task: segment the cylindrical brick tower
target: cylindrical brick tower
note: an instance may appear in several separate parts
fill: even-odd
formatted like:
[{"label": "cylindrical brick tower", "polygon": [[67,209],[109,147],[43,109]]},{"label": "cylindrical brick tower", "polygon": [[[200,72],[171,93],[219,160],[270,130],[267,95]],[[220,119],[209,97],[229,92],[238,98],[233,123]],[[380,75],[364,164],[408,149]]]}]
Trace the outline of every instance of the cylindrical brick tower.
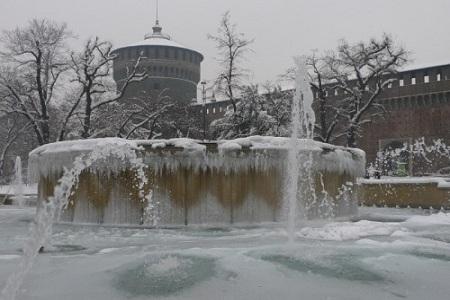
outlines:
[{"label": "cylindrical brick tower", "polygon": [[114,78],[119,89],[121,88],[127,75],[127,70],[131,70],[135,64],[138,57],[141,57],[140,70],[144,70],[148,73],[148,78],[140,82],[131,84],[127,89],[126,97],[146,96],[157,97],[163,90],[165,95],[169,96],[179,101],[192,101],[192,99],[197,97],[197,86],[200,80],[201,64],[203,60],[203,54],[185,47],[172,40],[170,36],[163,33],[162,28],[157,20],[152,34],[147,34],[143,41],[115,49],[112,53],[118,56],[113,63]]}]

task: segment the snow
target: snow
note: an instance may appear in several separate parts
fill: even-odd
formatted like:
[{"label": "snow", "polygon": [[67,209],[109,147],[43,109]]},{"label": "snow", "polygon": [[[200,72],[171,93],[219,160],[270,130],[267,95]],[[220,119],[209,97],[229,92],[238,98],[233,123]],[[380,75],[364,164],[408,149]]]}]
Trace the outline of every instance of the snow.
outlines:
[{"label": "snow", "polygon": [[[0,185],[0,195],[12,195],[15,193],[15,189],[14,185]],[[29,185],[24,185],[23,190],[23,194],[26,195],[36,195],[37,193],[37,184],[33,184]]]},{"label": "snow", "polygon": [[107,145],[113,145],[111,144],[121,145],[125,144],[130,145],[136,145],[134,141],[117,138],[100,138],[98,139],[91,139],[79,140],[65,141],[48,144],[39,147],[33,150],[30,154],[30,156],[34,156],[45,155],[50,153],[73,152],[81,152],[91,150],[96,147]]},{"label": "snow", "polygon": [[132,43],[123,47],[143,46],[166,46],[182,48],[188,49],[188,48],[172,40],[161,37],[162,38],[153,38],[145,39],[141,41],[134,43]]},{"label": "snow", "polygon": [[133,141],[116,138],[103,138],[101,139],[78,140],[58,142],[45,145],[39,147],[30,152],[28,166],[28,178],[29,182],[36,182],[41,175],[47,176],[60,173],[65,168],[71,168],[75,159],[79,156],[91,152],[94,148],[112,146],[110,147],[129,145],[138,150],[137,144]]},{"label": "snow", "polygon": [[97,253],[100,254],[107,254],[120,250],[120,248],[106,248],[101,250]]},{"label": "snow", "polygon": [[[299,143],[298,148],[300,152],[306,152],[311,151],[317,155],[321,154],[320,160],[315,156],[315,168],[332,172],[347,173],[356,176],[363,176],[363,171],[365,168],[365,154],[363,150],[352,148],[347,148],[323,143],[307,139],[299,139]],[[241,138],[225,141],[218,141],[219,145],[219,150],[225,151],[232,150],[237,150],[245,147],[254,150],[287,150],[290,146],[290,138],[282,137],[258,136],[250,136],[252,137]]]},{"label": "snow", "polygon": [[[137,151],[147,147],[154,149],[164,149],[169,146],[180,148],[180,151],[164,152],[163,154],[146,150],[144,160],[158,171],[164,168],[175,170],[181,166],[194,168],[196,170],[204,169],[208,167],[216,169],[223,169],[227,172],[232,170],[245,169],[252,167],[257,169],[278,168],[285,163],[284,155],[289,146],[289,138],[277,137],[253,136],[227,141],[217,141],[219,153],[207,152],[206,147],[201,141],[189,139],[151,140],[128,140],[117,138],[111,138],[67,141],[44,145],[32,151],[29,156],[29,181],[36,182],[40,176],[56,175],[62,172],[64,168],[71,168],[75,159],[79,156],[90,152],[99,147],[113,147],[128,146]],[[306,153],[313,152],[315,161],[314,168],[323,171],[345,173],[355,176],[363,176],[365,167],[365,154],[362,150],[345,148],[308,140],[299,140],[299,151]],[[122,162],[115,160],[110,160],[106,170],[100,171],[113,173],[124,168]],[[238,151],[243,148],[249,148],[254,154],[246,155]]]},{"label": "snow", "polygon": [[152,46],[163,46],[172,47],[190,50],[191,51],[195,51],[183,45],[182,45],[175,41],[167,38],[161,37],[156,37],[152,36],[151,38],[144,39],[144,40],[115,48],[114,51],[116,51],[120,49],[131,47]]},{"label": "snow", "polygon": [[0,261],[3,260],[12,260],[17,259],[21,257],[20,255],[0,255]]},{"label": "snow", "polygon": [[416,225],[450,225],[450,213],[439,212],[439,213],[431,215],[432,216],[414,216],[410,218],[406,221],[407,224]]},{"label": "snow", "polygon": [[398,71],[403,72],[415,71],[423,69],[435,68],[440,66],[442,67],[449,66],[450,64],[448,60],[444,61],[437,61],[421,62],[417,62],[413,61],[412,63],[407,64]]},{"label": "snow", "polygon": [[[441,212],[429,215],[409,215],[404,214],[405,220],[395,222],[393,221],[377,221],[361,220],[357,222],[331,222],[318,227],[314,226],[311,227],[307,226],[303,228],[298,232],[298,236],[303,238],[312,239],[334,241],[342,241],[363,239],[367,241],[368,237],[385,236],[398,237],[398,238],[411,236],[415,230],[419,227],[423,228],[427,226],[438,225],[450,226],[450,213]],[[375,211],[382,211],[382,214],[376,213],[377,218],[370,218],[371,214],[366,214],[366,219],[383,219],[379,217],[383,215],[385,220],[394,220],[399,218],[396,213],[396,209],[375,209]],[[408,209],[403,209],[403,213],[408,213]],[[413,211],[412,209],[409,213]]]},{"label": "snow", "polygon": [[349,222],[329,223],[320,228],[306,227],[300,231],[299,236],[310,239],[329,240],[338,241],[355,240],[367,237],[376,236],[387,236],[391,235],[399,230],[404,231],[406,230],[401,228],[398,223],[382,223],[363,220],[358,222]]},{"label": "snow", "polygon": [[234,151],[241,150],[243,146],[237,142],[235,141],[226,141],[218,145],[219,150],[222,151]]},{"label": "snow", "polygon": [[435,214],[423,215],[426,211],[414,209],[410,209],[360,208],[360,215],[363,219],[356,222],[331,222],[317,226],[306,226],[298,231],[298,236],[303,238],[312,239],[334,241],[363,240],[366,242],[370,241],[369,237],[386,236],[401,238],[413,236],[418,228],[424,228],[428,226],[439,225],[446,226],[450,226],[450,213],[444,212],[439,212]]},{"label": "snow", "polygon": [[[219,141],[219,149],[228,149],[230,144],[235,145],[239,145],[241,149],[245,147],[253,149],[287,149],[289,146],[289,138],[281,137],[259,136],[250,136],[252,137],[240,138],[232,140],[225,140]],[[302,143],[302,146],[307,146]]]},{"label": "snow", "polygon": [[380,179],[373,179],[375,178],[367,179],[359,178],[358,181],[359,184],[383,184],[387,185],[404,184],[424,184],[437,183],[439,188],[450,188],[450,178],[440,177],[391,177],[385,176]]},{"label": "snow", "polygon": [[177,139],[161,140],[153,140],[145,141],[141,140],[136,142],[140,145],[151,145],[153,149],[160,148],[162,148],[170,146],[181,148],[190,152],[202,152],[206,150],[206,146],[200,144],[200,142],[195,140],[184,138],[175,138]]}]

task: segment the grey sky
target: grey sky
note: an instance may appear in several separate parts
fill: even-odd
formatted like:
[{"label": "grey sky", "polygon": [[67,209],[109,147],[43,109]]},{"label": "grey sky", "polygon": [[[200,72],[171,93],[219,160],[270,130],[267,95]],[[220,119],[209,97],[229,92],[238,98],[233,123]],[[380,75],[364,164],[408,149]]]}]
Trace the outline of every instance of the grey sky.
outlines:
[{"label": "grey sky", "polygon": [[[366,40],[374,36],[380,36],[384,32],[388,32],[412,53],[415,65],[450,63],[450,0],[444,0],[281,0],[160,0],[160,19],[164,31],[169,34],[177,41],[204,54],[205,60],[202,65],[203,79],[214,79],[218,66],[214,59],[217,52],[213,43],[207,39],[207,33],[215,33],[221,16],[225,11],[230,10],[234,22],[238,24],[238,29],[250,38],[254,38],[255,42],[252,46],[254,53],[249,54],[246,67],[252,71],[251,82],[261,83],[267,80],[274,80],[290,66],[294,55],[305,53],[310,53],[311,49],[326,50],[335,47],[339,39],[344,38],[350,41]],[[117,46],[142,40],[145,33],[150,32],[154,21],[154,0],[0,0],[0,29],[10,29],[23,24],[33,17],[44,17],[66,22],[80,40],[74,44],[78,47],[87,37],[96,35],[112,41]]]}]

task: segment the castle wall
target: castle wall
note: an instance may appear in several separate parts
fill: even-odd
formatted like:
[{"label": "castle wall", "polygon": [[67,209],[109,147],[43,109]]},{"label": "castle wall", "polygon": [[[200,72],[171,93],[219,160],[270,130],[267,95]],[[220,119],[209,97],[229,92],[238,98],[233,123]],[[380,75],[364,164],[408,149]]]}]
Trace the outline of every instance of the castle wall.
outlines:
[{"label": "castle wall", "polygon": [[139,71],[147,73],[148,78],[140,82],[133,83],[128,89],[125,97],[133,97],[140,96],[144,93],[149,94],[153,97],[158,96],[162,91],[166,90],[165,95],[169,96],[180,101],[190,101],[197,96],[197,87],[201,74],[201,62],[204,58],[199,52],[174,47],[160,46],[135,46],[116,49],[113,53],[118,55],[114,62],[114,79],[118,85],[118,89],[121,89],[127,77],[127,72],[133,68],[138,58],[140,57]]},{"label": "castle wall", "polygon": [[[427,142],[437,139],[442,139],[445,143],[450,144],[450,65],[437,66],[400,72],[395,78],[396,80],[393,84],[384,90],[377,101],[388,111],[381,117],[373,118],[370,123],[365,124],[357,141],[358,147],[366,152],[368,162],[374,162],[377,152],[395,143],[400,144],[407,142],[412,142],[420,138],[424,137]],[[329,88],[327,101],[332,105],[344,99],[346,95],[341,91]],[[345,145],[345,138],[341,138],[335,142],[340,145]]]}]

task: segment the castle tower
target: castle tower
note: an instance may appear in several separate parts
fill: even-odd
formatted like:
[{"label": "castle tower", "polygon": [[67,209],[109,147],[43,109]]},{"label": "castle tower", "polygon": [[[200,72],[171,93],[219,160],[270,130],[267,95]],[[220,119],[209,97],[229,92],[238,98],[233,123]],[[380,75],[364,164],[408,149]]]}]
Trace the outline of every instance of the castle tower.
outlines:
[{"label": "castle tower", "polygon": [[127,75],[127,69],[132,69],[135,64],[138,57],[141,57],[140,69],[147,72],[148,78],[140,82],[132,84],[128,87],[126,97],[145,96],[157,97],[163,90],[165,95],[169,96],[179,101],[190,101],[197,96],[197,86],[200,80],[201,72],[201,63],[203,60],[203,55],[176,42],[168,35],[163,33],[158,18],[153,28],[153,33],[145,35],[145,40],[115,49],[111,52],[117,55],[113,65],[114,79],[119,89],[121,88]]}]

